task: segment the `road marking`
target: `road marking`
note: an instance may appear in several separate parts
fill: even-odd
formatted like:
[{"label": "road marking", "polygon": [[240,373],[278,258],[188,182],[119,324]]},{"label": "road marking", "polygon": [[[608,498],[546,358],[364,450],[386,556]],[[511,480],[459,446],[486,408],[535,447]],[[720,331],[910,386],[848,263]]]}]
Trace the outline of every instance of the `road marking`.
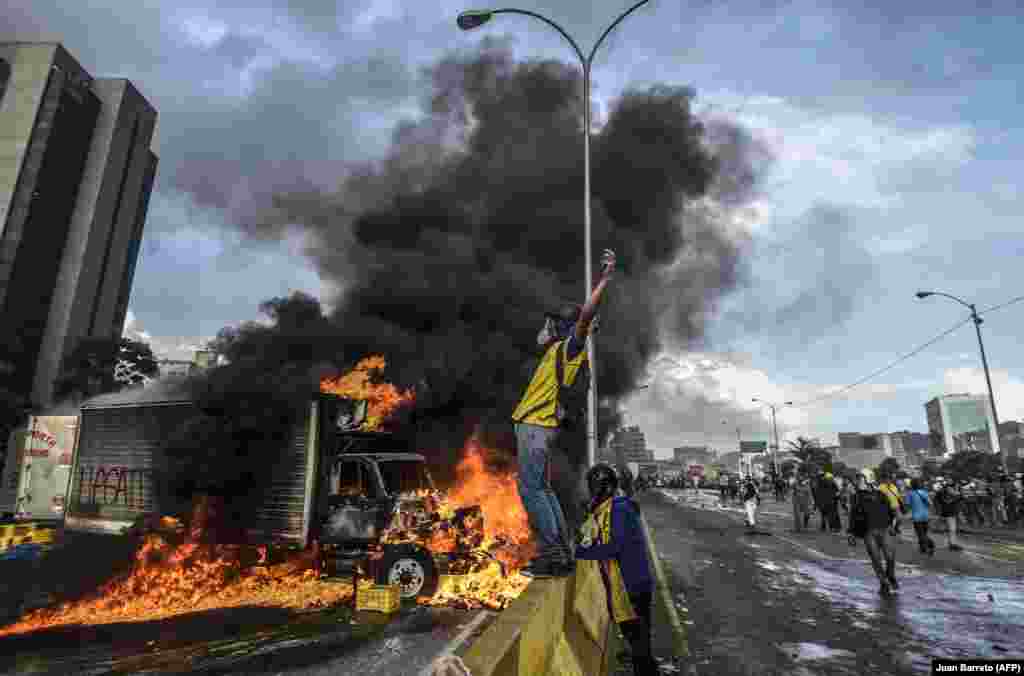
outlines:
[{"label": "road marking", "polygon": [[[972,548],[961,545],[964,553],[986,559],[1001,563],[1016,563],[1014,560],[995,557],[978,552]],[[906,542],[918,545],[916,537],[912,538],[907,534],[901,533],[900,538]]]},{"label": "road marking", "polygon": [[838,558],[827,555],[805,544],[780,535],[777,533],[773,533],[774,537],[790,544],[806,550],[810,552],[817,557],[829,560],[838,560]]},{"label": "road marking", "polygon": [[643,514],[641,513],[640,518],[645,537],[648,544],[648,552],[651,558],[661,595],[663,604],[666,608],[676,641],[682,646],[682,657],[690,657],[687,635],[680,621],[677,610],[672,599],[666,577],[651,534]]},{"label": "road marking", "polygon": [[467,641],[469,637],[481,624],[493,615],[486,611],[481,611],[480,614],[467,624],[420,672],[418,676],[431,676],[434,671],[434,667],[436,663],[446,657],[452,656]]}]

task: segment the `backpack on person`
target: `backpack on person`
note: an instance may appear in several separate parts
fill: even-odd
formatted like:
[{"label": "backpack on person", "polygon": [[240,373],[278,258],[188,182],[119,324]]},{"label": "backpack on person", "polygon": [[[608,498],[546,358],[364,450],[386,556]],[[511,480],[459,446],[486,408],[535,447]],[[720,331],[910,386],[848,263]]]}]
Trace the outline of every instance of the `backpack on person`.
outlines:
[{"label": "backpack on person", "polygon": [[867,513],[864,502],[868,497],[863,494],[858,493],[854,498],[849,520],[848,533],[853,536],[858,538],[862,538],[866,536],[868,529],[868,524]]},{"label": "backpack on person", "polygon": [[568,345],[568,338],[559,344],[556,349],[555,368],[558,387],[556,403],[556,417],[561,427],[568,429],[582,428],[586,420],[589,388],[590,384],[590,371],[589,360],[585,360],[578,370],[572,385],[565,385],[564,372],[564,360],[567,355]]}]

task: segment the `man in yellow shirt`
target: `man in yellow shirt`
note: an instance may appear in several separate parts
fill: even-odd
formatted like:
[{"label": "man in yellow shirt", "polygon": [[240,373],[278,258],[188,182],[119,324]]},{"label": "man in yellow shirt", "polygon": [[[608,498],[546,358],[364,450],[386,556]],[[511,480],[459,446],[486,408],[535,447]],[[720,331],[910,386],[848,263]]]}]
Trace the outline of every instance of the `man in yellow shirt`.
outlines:
[{"label": "man in yellow shirt", "polygon": [[604,250],[602,274],[585,305],[565,308],[555,318],[549,317],[536,341],[545,351],[521,400],[512,415],[516,430],[518,462],[517,487],[538,548],[537,557],[521,572],[532,577],[566,576],[572,571],[572,542],[561,505],[550,484],[549,475],[550,456],[562,424],[559,406],[556,358],[562,361],[563,386],[571,386],[587,359],[585,346],[606,287],[613,275],[616,261],[614,251]]},{"label": "man in yellow shirt", "polygon": [[879,490],[886,498],[894,514],[894,516],[891,526],[891,533],[895,535],[900,532],[900,516],[905,510],[901,494],[893,482],[892,477],[887,475],[881,475],[879,486]]}]

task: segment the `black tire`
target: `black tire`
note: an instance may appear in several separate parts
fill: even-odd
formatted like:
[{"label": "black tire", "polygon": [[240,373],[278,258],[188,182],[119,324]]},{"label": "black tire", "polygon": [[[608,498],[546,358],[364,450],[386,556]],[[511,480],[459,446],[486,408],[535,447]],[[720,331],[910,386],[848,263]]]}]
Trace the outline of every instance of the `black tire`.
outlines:
[{"label": "black tire", "polygon": [[439,576],[433,557],[425,550],[417,546],[405,544],[385,547],[385,552],[378,568],[377,584],[389,584],[396,583],[400,585],[401,597],[402,601],[414,599],[418,596],[432,597],[436,593],[439,581]]}]

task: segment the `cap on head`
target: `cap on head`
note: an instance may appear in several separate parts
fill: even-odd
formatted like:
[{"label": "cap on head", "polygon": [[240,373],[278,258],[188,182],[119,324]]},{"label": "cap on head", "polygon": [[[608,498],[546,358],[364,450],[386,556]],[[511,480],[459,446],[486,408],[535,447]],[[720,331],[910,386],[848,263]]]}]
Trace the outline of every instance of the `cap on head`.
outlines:
[{"label": "cap on head", "polygon": [[597,463],[587,472],[586,481],[592,499],[601,500],[614,496],[615,493],[619,486],[619,478],[617,473],[613,467],[606,463]]}]

